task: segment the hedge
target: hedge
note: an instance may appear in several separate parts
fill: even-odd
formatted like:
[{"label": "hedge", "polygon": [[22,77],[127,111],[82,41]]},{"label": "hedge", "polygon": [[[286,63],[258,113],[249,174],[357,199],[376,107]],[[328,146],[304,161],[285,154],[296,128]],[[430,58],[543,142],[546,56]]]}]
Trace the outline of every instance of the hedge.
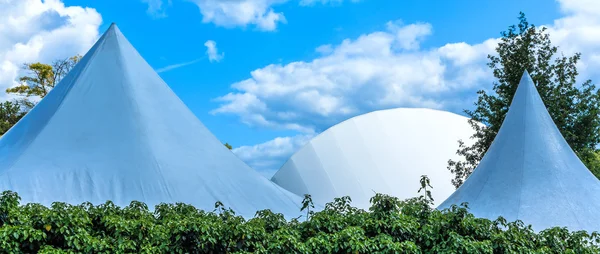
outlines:
[{"label": "hedge", "polygon": [[303,203],[307,215],[287,221],[282,215],[266,210],[258,211],[253,219],[245,220],[217,201],[214,211],[206,212],[182,203],[157,205],[152,213],[142,202],[133,202],[128,206],[120,208],[111,202],[95,206],[89,203],[74,205],[55,203],[48,208],[38,204],[19,205],[20,199],[16,192],[4,191],[0,197],[0,253],[249,253],[600,253],[600,238],[597,233],[571,232],[565,228],[553,228],[537,233],[520,221],[508,222],[502,218],[493,221],[474,217],[465,204],[440,211],[431,208],[430,194],[402,201],[396,198],[377,193],[371,200],[371,206],[368,211],[352,207],[350,197],[337,198],[318,212],[311,211],[312,200],[307,194]]}]

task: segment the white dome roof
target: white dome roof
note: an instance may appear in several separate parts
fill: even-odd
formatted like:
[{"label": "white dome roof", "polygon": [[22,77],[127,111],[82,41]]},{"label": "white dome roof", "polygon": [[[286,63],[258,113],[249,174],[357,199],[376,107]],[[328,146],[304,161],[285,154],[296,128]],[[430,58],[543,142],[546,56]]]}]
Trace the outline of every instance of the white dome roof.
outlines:
[{"label": "white dome roof", "polygon": [[448,159],[457,160],[458,139],[470,144],[474,131],[468,122],[468,118],[453,113],[437,110],[417,108],[399,108],[372,112],[349,119],[328,129],[313,139],[290,158],[272,178],[275,183],[298,195],[311,194],[314,201],[322,204],[333,201],[334,197],[351,196],[354,206],[365,209],[371,206],[369,200],[376,193],[384,193],[403,199],[415,197],[420,186],[419,180],[421,175],[426,175],[431,179],[432,195],[436,204],[440,204],[456,190],[451,183],[453,175],[447,168]]}]

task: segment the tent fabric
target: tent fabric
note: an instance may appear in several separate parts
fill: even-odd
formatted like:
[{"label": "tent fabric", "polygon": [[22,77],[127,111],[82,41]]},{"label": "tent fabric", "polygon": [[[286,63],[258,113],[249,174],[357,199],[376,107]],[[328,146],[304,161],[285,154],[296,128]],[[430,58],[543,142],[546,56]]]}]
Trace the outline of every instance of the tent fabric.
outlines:
[{"label": "tent fabric", "polygon": [[123,35],[114,23],[66,77],[19,122],[0,139],[0,189],[16,191],[26,203],[33,202],[48,205],[56,201],[78,204],[84,202],[103,203],[109,200],[120,206],[128,205],[132,200],[143,201],[151,208],[160,203],[183,202],[211,212],[217,200],[244,217],[252,217],[257,210],[268,209],[282,213],[288,217],[300,215],[301,198],[281,188],[256,172],[240,160],[229,150],[205,127],[140,55]]},{"label": "tent fabric", "polygon": [[510,221],[520,220],[527,224],[531,224],[533,229],[537,231],[556,226],[566,227],[570,230],[581,230],[596,231],[600,229],[600,181],[587,169],[567,143],[554,123],[539,95],[529,74],[526,71],[521,80],[504,121],[494,141],[476,169],[460,188],[438,207],[438,209],[448,208],[452,204],[458,205],[467,202],[471,212],[476,216],[493,220],[501,216]]},{"label": "tent fabric", "polygon": [[430,109],[416,108],[397,108],[377,111],[354,117],[332,127],[315,137],[289,159],[275,174],[271,180],[288,190],[299,195],[310,194],[314,200],[322,204],[333,201],[335,197],[350,196],[354,206],[365,209],[370,207],[369,199],[377,193],[384,193],[403,199],[418,196],[420,175],[428,175],[433,187],[432,194],[436,204],[447,198],[455,189],[451,183],[452,175],[447,168],[447,161],[451,159],[458,160],[456,152],[460,138],[468,144],[474,131],[468,122],[468,118],[453,113]]}]

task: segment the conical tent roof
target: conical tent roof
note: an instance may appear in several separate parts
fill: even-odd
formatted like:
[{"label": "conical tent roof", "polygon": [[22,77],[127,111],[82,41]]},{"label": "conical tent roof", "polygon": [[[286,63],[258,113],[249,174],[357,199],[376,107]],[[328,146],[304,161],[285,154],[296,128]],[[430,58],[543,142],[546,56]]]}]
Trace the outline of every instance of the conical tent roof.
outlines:
[{"label": "conical tent roof", "polygon": [[194,205],[198,208],[212,211],[217,200],[245,217],[253,216],[257,210],[268,209],[289,216],[299,215],[300,197],[282,189],[250,168],[225,147],[195,116],[139,54],[123,35],[114,23],[67,76],[28,114],[0,139],[0,189],[16,191],[22,198],[22,202],[34,202],[49,205],[55,201],[77,204],[88,201],[97,204],[110,200],[119,205],[127,205],[133,200],[143,201],[150,207],[162,202],[169,203],[182,202]]},{"label": "conical tent roof", "polygon": [[510,221],[521,220],[526,224],[531,224],[536,231],[556,226],[566,227],[570,230],[600,231],[600,183],[578,158],[567,143],[554,123],[541,99],[529,74],[526,71],[521,80],[508,112],[496,138],[476,169],[460,188],[438,207],[440,209],[447,208],[451,205],[467,202],[471,211],[475,216],[494,219],[501,216]]}]

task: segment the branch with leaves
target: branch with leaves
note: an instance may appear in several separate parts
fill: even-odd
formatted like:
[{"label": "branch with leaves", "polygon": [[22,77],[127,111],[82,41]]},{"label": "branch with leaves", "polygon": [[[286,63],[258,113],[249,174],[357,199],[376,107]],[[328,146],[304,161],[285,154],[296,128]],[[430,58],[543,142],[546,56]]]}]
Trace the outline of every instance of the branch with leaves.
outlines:
[{"label": "branch with leaves", "polygon": [[75,66],[81,59],[81,56],[77,55],[77,56],[55,61],[51,64],[38,63],[30,63],[24,64],[23,69],[27,71],[28,74],[19,78],[21,85],[7,89],[6,92],[26,97],[37,96],[41,98],[45,97],[51,89],[55,87]]}]

